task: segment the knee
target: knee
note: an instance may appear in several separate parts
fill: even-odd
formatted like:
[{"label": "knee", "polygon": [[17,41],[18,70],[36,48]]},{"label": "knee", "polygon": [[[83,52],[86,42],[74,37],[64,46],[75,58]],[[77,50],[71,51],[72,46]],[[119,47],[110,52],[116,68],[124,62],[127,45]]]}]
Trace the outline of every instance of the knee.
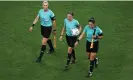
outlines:
[{"label": "knee", "polygon": [[48,38],[47,43],[51,42],[51,39],[49,39]]},{"label": "knee", "polygon": [[46,45],[47,43],[47,39],[42,39],[42,45]]},{"label": "knee", "polygon": [[68,47],[68,53],[72,53],[73,48],[72,47]]},{"label": "knee", "polygon": [[95,59],[90,57],[89,60],[92,61]]},{"label": "knee", "polygon": [[89,59],[90,60],[92,61],[96,58],[94,56],[90,56]]}]

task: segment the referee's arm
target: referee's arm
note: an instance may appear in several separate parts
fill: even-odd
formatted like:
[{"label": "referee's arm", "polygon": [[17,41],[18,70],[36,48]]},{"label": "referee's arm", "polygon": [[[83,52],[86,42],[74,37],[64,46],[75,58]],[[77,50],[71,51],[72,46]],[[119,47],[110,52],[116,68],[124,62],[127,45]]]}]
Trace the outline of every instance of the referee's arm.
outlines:
[{"label": "referee's arm", "polygon": [[78,39],[78,41],[81,40],[84,36],[85,32],[82,32],[82,33]]},{"label": "referee's arm", "polygon": [[36,24],[38,22],[39,16],[40,15],[37,15],[33,22],[33,24]]},{"label": "referee's arm", "polygon": [[63,27],[61,33],[59,40],[62,41],[63,35],[65,31],[65,27]]},{"label": "referee's arm", "polygon": [[65,31],[65,27],[63,27],[61,33],[60,37],[61,35],[62,37]]},{"label": "referee's arm", "polygon": [[98,39],[102,39],[103,37],[103,33],[102,33],[98,35]]},{"label": "referee's arm", "polygon": [[77,20],[76,25],[77,29],[78,28],[80,35],[81,33],[82,28],[78,21]]},{"label": "referee's arm", "polygon": [[81,33],[82,28],[81,25],[78,25],[79,32]]},{"label": "referee's arm", "polygon": [[77,46],[79,42],[84,36],[85,32],[82,32],[82,33],[78,39],[77,40],[75,44],[75,46]]},{"label": "referee's arm", "polygon": [[31,26],[29,30],[31,33],[34,26],[38,21],[39,17],[39,15],[37,15],[33,22],[32,26]]},{"label": "referee's arm", "polygon": [[56,29],[56,18],[54,13],[52,11],[51,13],[51,17],[50,15],[53,25],[53,30],[55,33]]},{"label": "referee's arm", "polygon": [[98,39],[102,39],[103,37],[103,33],[101,29],[100,28],[98,35]]},{"label": "referee's arm", "polygon": [[65,31],[66,27],[66,24],[64,19],[64,25],[61,32],[60,36],[62,37]]},{"label": "referee's arm", "polygon": [[54,18],[53,23],[53,29],[55,32],[56,28],[56,20]]}]

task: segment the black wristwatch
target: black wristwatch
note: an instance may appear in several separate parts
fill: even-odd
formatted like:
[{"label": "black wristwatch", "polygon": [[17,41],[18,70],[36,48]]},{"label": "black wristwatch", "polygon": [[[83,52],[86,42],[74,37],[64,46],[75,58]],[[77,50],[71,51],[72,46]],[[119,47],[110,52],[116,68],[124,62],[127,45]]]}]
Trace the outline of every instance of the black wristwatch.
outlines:
[{"label": "black wristwatch", "polygon": [[34,25],[36,24],[32,24],[32,27],[36,26]]},{"label": "black wristwatch", "polygon": [[77,40],[78,44],[80,40],[78,38]]},{"label": "black wristwatch", "polygon": [[56,30],[57,29],[52,30],[55,32]]},{"label": "black wristwatch", "polygon": [[96,36],[95,39],[98,39],[98,36]]}]

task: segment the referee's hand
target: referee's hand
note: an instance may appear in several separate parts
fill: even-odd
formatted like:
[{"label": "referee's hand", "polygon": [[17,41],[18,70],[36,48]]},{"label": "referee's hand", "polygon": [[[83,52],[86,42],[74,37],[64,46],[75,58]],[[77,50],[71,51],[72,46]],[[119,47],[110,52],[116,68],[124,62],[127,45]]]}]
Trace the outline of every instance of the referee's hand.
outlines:
[{"label": "referee's hand", "polygon": [[75,48],[78,44],[78,41],[76,41],[75,46]]},{"label": "referee's hand", "polygon": [[93,39],[97,39],[95,38],[98,36],[94,35],[92,37]]},{"label": "referee's hand", "polygon": [[33,29],[33,27],[30,27],[29,30],[31,33]]},{"label": "referee's hand", "polygon": [[60,36],[59,40],[62,41],[63,36]]}]

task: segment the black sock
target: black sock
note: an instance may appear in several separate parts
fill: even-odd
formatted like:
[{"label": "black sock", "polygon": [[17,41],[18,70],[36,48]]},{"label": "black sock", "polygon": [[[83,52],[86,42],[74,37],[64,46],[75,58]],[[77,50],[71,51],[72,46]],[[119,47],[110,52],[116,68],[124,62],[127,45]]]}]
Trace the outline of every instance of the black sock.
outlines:
[{"label": "black sock", "polygon": [[94,62],[95,65],[97,60],[97,59],[95,57]]},{"label": "black sock", "polygon": [[75,51],[73,48],[72,53],[73,60],[76,60]]},{"label": "black sock", "polygon": [[38,59],[41,59],[43,55],[45,50],[46,50],[46,45],[42,45],[40,53],[40,57],[39,55]]},{"label": "black sock", "polygon": [[51,39],[50,38],[47,42],[50,48],[50,50],[54,50]]},{"label": "black sock", "polygon": [[67,64],[68,66],[71,60],[71,55],[72,54],[68,53],[67,62]]},{"label": "black sock", "polygon": [[90,72],[93,72],[94,62],[94,60],[90,60]]}]

